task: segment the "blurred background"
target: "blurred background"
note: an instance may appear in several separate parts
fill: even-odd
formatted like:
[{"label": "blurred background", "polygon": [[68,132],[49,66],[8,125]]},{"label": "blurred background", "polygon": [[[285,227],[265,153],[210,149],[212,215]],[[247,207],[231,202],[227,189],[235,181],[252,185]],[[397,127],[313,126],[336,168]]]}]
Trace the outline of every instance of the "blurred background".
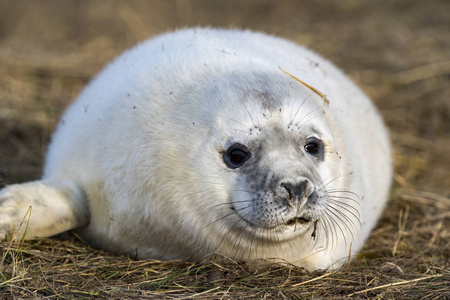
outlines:
[{"label": "blurred background", "polygon": [[450,0],[339,0],[278,1],[274,0],[231,0],[217,1],[195,0],[119,1],[89,0],[41,0],[37,1],[13,0],[0,0],[0,174],[3,185],[39,178],[48,142],[63,111],[95,74],[122,51],[151,36],[171,30],[191,26],[206,26],[247,28],[280,36],[307,46],[334,62],[359,84],[378,106],[390,130],[395,153],[395,180],[394,199],[410,188],[448,197],[450,182]]}]

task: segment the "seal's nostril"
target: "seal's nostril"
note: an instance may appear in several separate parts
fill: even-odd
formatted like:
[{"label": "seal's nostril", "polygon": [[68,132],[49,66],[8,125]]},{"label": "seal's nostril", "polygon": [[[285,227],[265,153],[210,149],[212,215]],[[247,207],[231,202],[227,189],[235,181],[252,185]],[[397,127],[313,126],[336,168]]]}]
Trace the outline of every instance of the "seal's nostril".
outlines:
[{"label": "seal's nostril", "polygon": [[288,183],[281,183],[280,185],[288,192],[287,201],[291,200],[289,199],[294,199],[295,197],[293,193],[292,186],[292,184]]},{"label": "seal's nostril", "polygon": [[279,184],[288,192],[287,202],[288,201],[294,199],[300,199],[306,196],[308,196],[309,184],[308,180],[304,180],[296,184],[289,183],[289,182]]}]

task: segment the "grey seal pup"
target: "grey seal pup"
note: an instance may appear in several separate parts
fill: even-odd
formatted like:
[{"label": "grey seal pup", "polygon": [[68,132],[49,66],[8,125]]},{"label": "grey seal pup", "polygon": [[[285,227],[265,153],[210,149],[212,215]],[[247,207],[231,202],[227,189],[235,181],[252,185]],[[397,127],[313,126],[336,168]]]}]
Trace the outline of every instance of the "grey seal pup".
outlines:
[{"label": "grey seal pup", "polygon": [[378,219],[388,197],[391,180],[391,152],[387,131],[375,107],[359,88],[333,65],[310,50],[280,38],[250,31],[201,28],[194,28],[163,34],[142,43],[121,55],[101,72],[84,90],[63,116],[49,147],[42,180],[5,187],[0,193],[0,238],[36,238],[50,236],[73,229],[91,245],[116,253],[145,258],[203,261],[215,253],[257,264],[264,262],[293,264],[310,270],[339,268],[361,248]]}]

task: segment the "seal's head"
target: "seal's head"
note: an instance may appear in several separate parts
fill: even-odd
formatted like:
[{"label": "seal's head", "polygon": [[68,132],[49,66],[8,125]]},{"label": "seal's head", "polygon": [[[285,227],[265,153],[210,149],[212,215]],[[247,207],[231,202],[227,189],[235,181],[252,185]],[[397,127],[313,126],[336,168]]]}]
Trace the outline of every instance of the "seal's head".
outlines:
[{"label": "seal's head", "polygon": [[[220,85],[215,85],[216,80],[212,77],[200,88],[209,98],[207,105],[200,103],[196,107],[196,118],[183,126],[198,127],[204,132],[194,134],[205,139],[190,142],[189,153],[184,156],[192,158],[189,168],[194,168],[200,182],[197,210],[205,212],[198,219],[208,220],[207,226],[200,230],[207,232],[210,251],[248,260],[263,258],[281,258],[292,263],[312,254],[313,249],[331,249],[328,243],[334,243],[338,235],[349,235],[357,230],[358,214],[357,198],[350,192],[349,188],[342,185],[345,181],[337,170],[345,170],[341,165],[341,155],[338,151],[339,142],[334,139],[333,122],[327,114],[328,104],[321,95],[279,71],[270,73],[231,74],[229,81],[225,75],[220,76]],[[202,93],[194,90],[189,91],[200,98]],[[193,186],[190,180],[190,191]]]}]

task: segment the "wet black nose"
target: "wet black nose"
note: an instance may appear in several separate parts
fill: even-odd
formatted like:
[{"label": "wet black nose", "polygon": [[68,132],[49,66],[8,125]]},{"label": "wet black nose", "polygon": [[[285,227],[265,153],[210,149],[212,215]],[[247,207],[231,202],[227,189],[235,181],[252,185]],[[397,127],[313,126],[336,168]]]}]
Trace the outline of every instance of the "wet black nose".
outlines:
[{"label": "wet black nose", "polygon": [[288,191],[289,199],[295,200],[293,199],[301,199],[305,197],[308,197],[310,193],[309,191],[310,189],[308,180],[303,180],[303,181],[293,184],[289,182],[283,183],[281,183],[281,186],[286,189],[287,193]]}]

